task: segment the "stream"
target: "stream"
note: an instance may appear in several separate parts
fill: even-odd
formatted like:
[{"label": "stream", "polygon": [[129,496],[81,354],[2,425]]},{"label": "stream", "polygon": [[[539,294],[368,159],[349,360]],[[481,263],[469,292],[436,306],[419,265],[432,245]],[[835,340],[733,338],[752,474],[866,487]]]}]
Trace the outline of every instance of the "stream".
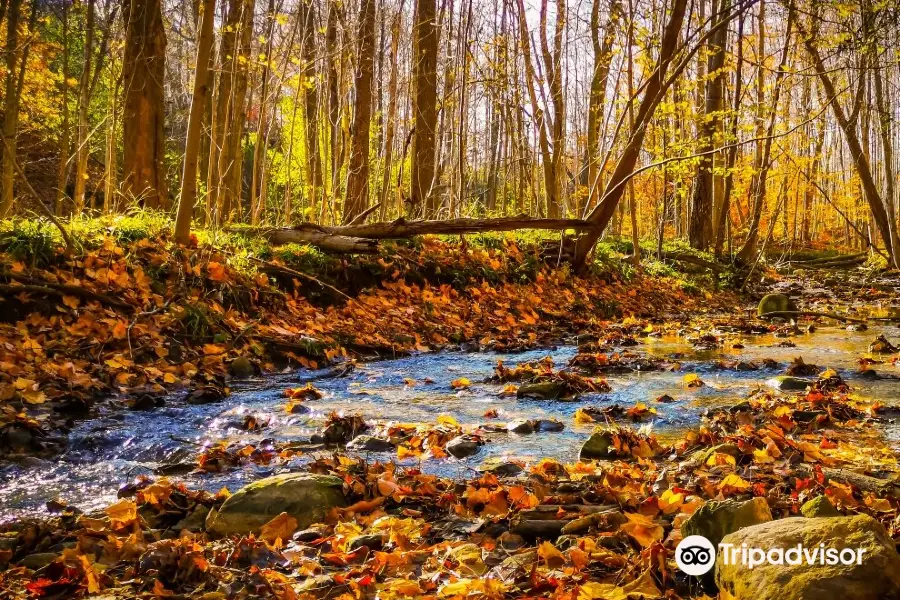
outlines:
[{"label": "stream", "polygon": [[[746,348],[736,349],[729,344],[714,350],[697,350],[682,336],[645,337],[627,351],[680,363],[680,369],[608,376],[611,393],[582,395],[577,401],[537,401],[497,395],[504,385],[484,382],[500,359],[508,366],[551,356],[557,368],[564,368],[577,349],[570,346],[514,354],[442,352],[360,364],[345,377],[321,379],[312,382],[325,396],[305,403],[313,412],[293,415],[286,413],[284,390],[305,383],[317,374],[306,371],[271,375],[235,385],[229,398],[216,404],[187,405],[177,395],[156,411],[134,412],[104,406],[98,418],[82,421],[70,433],[68,450],[53,461],[33,459],[25,464],[0,466],[0,521],[43,513],[49,500],[61,499],[87,512],[114,503],[118,489],[141,474],[156,475],[168,464],[194,464],[203,446],[221,440],[242,440],[254,445],[265,445],[267,440],[286,442],[309,439],[332,410],[347,414],[358,413],[370,422],[434,423],[440,415],[452,415],[463,427],[533,418],[557,418],[565,424],[564,432],[524,434],[491,433],[478,454],[468,459],[405,459],[397,463],[450,477],[472,477],[477,466],[488,457],[515,458],[530,462],[548,456],[568,463],[577,460],[579,447],[592,431],[593,424],[576,424],[572,416],[579,407],[619,405],[627,408],[643,401],[659,412],[646,423],[663,442],[675,440],[684,429],[698,423],[705,408],[739,403],[753,389],[781,372],[796,357],[822,368],[833,367],[851,384],[857,395],[895,405],[900,384],[898,368],[889,362],[872,366],[884,379],[871,380],[857,377],[859,357],[866,355],[869,342],[881,333],[894,343],[900,339],[900,328],[890,324],[872,324],[867,331],[852,331],[830,320],[814,331],[789,337],[796,347],[778,347],[785,339],[770,334],[727,336],[730,343],[738,337]],[[219,473],[179,472],[170,476],[193,487],[216,491],[224,486],[233,491],[249,481],[299,466],[317,455],[309,452],[274,466],[253,464]],[[757,361],[774,358],[779,367],[749,371],[720,368],[716,361]],[[242,431],[238,425],[248,413],[269,424],[256,432]],[[707,385],[686,390],[682,377],[695,372]],[[397,460],[396,453],[367,453],[370,460]],[[450,383],[463,376],[473,382],[467,389],[454,389]],[[888,425],[889,438],[900,444],[900,430]],[[675,403],[654,403],[662,393],[674,397]],[[497,409],[498,417],[490,420],[484,416],[488,409]]]}]

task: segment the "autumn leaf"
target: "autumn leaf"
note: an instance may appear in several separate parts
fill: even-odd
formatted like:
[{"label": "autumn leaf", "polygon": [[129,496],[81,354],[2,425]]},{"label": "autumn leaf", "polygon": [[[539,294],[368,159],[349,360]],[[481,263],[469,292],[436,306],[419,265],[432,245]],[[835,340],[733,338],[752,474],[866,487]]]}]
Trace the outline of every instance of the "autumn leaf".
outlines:
[{"label": "autumn leaf", "polygon": [[280,546],[285,540],[289,540],[298,528],[298,522],[296,518],[285,512],[283,512],[278,515],[262,526],[260,533],[260,538],[273,545]]},{"label": "autumn leaf", "polygon": [[209,278],[213,281],[223,282],[228,280],[228,276],[225,267],[220,263],[213,261],[207,262],[206,268]]},{"label": "autumn leaf", "polygon": [[455,389],[463,389],[468,387],[471,385],[471,381],[468,378],[463,377],[456,379],[451,382],[451,387]]},{"label": "autumn leaf", "polygon": [[723,496],[748,492],[752,488],[751,484],[736,474],[728,474],[719,484],[718,489]]},{"label": "autumn leaf", "polygon": [[110,529],[116,531],[129,527],[137,521],[138,517],[136,504],[131,500],[127,499],[123,499],[118,502],[107,507],[105,510],[110,519]]},{"label": "autumn leaf", "polygon": [[634,539],[643,547],[648,547],[657,541],[661,541],[664,536],[664,531],[663,527],[648,517],[639,513],[626,513],[627,522],[621,526],[621,530],[628,534]]},{"label": "autumn leaf", "polygon": [[551,542],[545,541],[537,548],[538,555],[546,564],[550,568],[557,568],[566,563],[565,557]]}]

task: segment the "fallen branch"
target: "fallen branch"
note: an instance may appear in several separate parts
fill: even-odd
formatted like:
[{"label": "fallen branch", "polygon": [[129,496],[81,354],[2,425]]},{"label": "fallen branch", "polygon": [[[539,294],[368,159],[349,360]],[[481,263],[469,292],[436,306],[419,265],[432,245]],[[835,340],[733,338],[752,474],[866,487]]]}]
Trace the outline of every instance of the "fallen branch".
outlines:
[{"label": "fallen branch", "polygon": [[275,245],[283,245],[291,243],[306,243],[317,247],[325,251],[340,253],[372,254],[378,252],[378,244],[375,240],[330,233],[314,226],[310,227],[287,229],[262,229],[257,231]]},{"label": "fallen branch", "polygon": [[374,251],[377,246],[375,240],[384,239],[400,239],[429,234],[460,234],[528,229],[545,230],[587,229],[591,227],[587,221],[579,219],[538,219],[521,216],[482,219],[466,218],[438,220],[407,221],[402,218],[392,222],[338,226],[322,226],[310,223],[303,223],[290,228],[273,229],[267,228],[250,230],[266,237],[275,245],[290,243],[308,243],[336,251],[357,252]]},{"label": "fallen branch", "polygon": [[866,320],[847,317],[831,313],[811,311],[773,311],[759,315],[759,318],[778,317],[807,316],[815,316],[831,318],[840,321],[858,323],[866,323]]},{"label": "fallen branch", "polygon": [[92,291],[84,287],[68,284],[60,284],[36,279],[4,271],[0,275],[19,282],[19,285],[5,284],[0,284],[0,289],[12,292],[25,291],[33,293],[40,293],[59,296],[71,295],[93,300],[111,306],[131,310],[135,309],[133,305],[108,295]]}]

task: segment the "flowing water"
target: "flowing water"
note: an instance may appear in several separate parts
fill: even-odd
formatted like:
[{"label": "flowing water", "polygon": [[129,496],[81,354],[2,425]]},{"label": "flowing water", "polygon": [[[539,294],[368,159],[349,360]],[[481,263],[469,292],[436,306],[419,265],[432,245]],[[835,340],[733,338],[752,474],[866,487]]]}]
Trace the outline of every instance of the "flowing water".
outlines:
[{"label": "flowing water", "polygon": [[[441,415],[451,415],[465,426],[503,422],[524,418],[553,417],[565,422],[565,430],[559,433],[491,434],[479,454],[468,459],[414,460],[399,461],[448,476],[471,476],[475,467],[487,457],[509,457],[530,461],[544,456],[572,462],[593,426],[574,423],[574,411],[585,405],[630,407],[640,400],[659,411],[648,423],[662,440],[674,440],[683,429],[697,423],[705,408],[736,403],[799,356],[808,363],[837,369],[861,397],[877,398],[892,406],[900,388],[900,370],[890,362],[873,366],[885,379],[871,381],[856,377],[858,358],[866,354],[868,344],[878,333],[897,343],[900,329],[885,323],[857,333],[835,323],[790,338],[797,347],[778,347],[785,340],[772,335],[740,336],[745,349],[695,350],[684,337],[643,338],[640,345],[626,349],[641,356],[665,358],[680,363],[680,369],[609,376],[611,393],[586,395],[573,402],[521,400],[498,395],[501,384],[479,383],[491,375],[498,359],[509,365],[551,356],[559,369],[577,352],[572,346],[515,354],[442,352],[362,364],[345,377],[316,380],[314,385],[324,393],[324,398],[305,402],[314,412],[294,416],[284,412],[284,390],[309,380],[315,373],[280,374],[243,384],[221,403],[193,406],[171,398],[165,407],[145,413],[109,409],[98,418],[81,422],[72,430],[68,449],[59,459],[7,466],[0,471],[0,521],[45,511],[45,502],[58,498],[87,511],[114,502],[118,488],[142,474],[151,475],[174,464],[193,464],[202,447],[218,440],[242,440],[252,445],[308,440],[331,411],[360,414],[368,421],[433,422]],[[300,465],[315,455],[305,454],[277,466],[248,465],[222,473],[184,472],[172,477],[212,492],[226,485],[232,491],[249,481]],[[744,371],[717,367],[717,360],[757,361],[768,357],[777,361],[779,368]],[[250,434],[238,428],[246,413],[269,420],[266,427]],[[686,390],[681,382],[686,373],[697,373],[707,385]],[[469,388],[455,391],[450,382],[464,376],[473,382]],[[370,459],[396,460],[396,455],[370,453]],[[676,403],[654,403],[654,399],[668,393]],[[484,418],[485,410],[497,409],[498,419]],[[896,432],[888,430],[893,439],[900,439]]]}]

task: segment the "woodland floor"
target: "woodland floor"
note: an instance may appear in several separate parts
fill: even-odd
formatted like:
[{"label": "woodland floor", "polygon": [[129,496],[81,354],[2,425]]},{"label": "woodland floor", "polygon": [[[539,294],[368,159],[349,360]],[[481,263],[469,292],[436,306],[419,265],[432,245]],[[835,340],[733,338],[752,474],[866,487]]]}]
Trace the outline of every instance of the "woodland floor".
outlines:
[{"label": "woodland floor", "polygon": [[[364,261],[334,258],[300,247],[272,249],[235,235],[201,238],[194,248],[173,247],[164,237],[165,222],[122,221],[82,225],[77,254],[66,257],[50,231],[24,222],[0,227],[0,452],[4,526],[0,538],[0,597],[62,598],[102,594],[114,597],[252,598],[547,597],[566,598],[699,597],[712,592],[674,568],[673,552],[683,520],[709,499],[764,497],[776,518],[798,514],[801,504],[823,494],[842,512],[872,514],[899,540],[898,502],[889,483],[897,474],[892,423],[896,348],[867,346],[873,336],[900,337],[890,320],[837,326],[830,319],[808,318],[797,326],[756,320],[753,299],[722,290],[707,272],[687,274],[650,260],[638,274],[610,247],[604,248],[590,275],[578,277],[542,258],[541,240],[487,235],[464,242],[434,238],[394,246]],[[212,540],[200,521],[186,527],[184,519],[220,506],[242,481],[297,470],[334,474],[344,481],[350,507],[330,512],[323,527],[300,535],[284,520],[270,524],[261,535]],[[768,272],[766,287],[798,295],[803,307],[871,318],[892,316],[900,281],[862,270],[832,275],[794,269],[790,276]],[[129,455],[127,465],[151,466],[136,473],[104,458],[105,472],[80,468],[109,451],[100,444],[108,430],[131,428],[118,446],[154,439],[155,427],[179,445],[144,448],[161,456]],[[21,481],[37,481],[61,465],[78,482],[58,499],[20,493]],[[579,461],[577,447],[597,425],[612,433],[613,460]],[[360,432],[392,442],[388,453],[343,449]],[[808,378],[809,389],[790,393],[763,383],[782,373]],[[472,460],[451,457],[446,444],[462,434],[479,446]],[[600,505],[617,509],[616,522],[585,518]],[[535,434],[506,433],[509,421],[528,421]],[[525,389],[552,390],[553,397],[526,400]],[[566,432],[541,431],[542,423],[562,424]],[[363,536],[377,536],[378,544],[358,545]]]}]

